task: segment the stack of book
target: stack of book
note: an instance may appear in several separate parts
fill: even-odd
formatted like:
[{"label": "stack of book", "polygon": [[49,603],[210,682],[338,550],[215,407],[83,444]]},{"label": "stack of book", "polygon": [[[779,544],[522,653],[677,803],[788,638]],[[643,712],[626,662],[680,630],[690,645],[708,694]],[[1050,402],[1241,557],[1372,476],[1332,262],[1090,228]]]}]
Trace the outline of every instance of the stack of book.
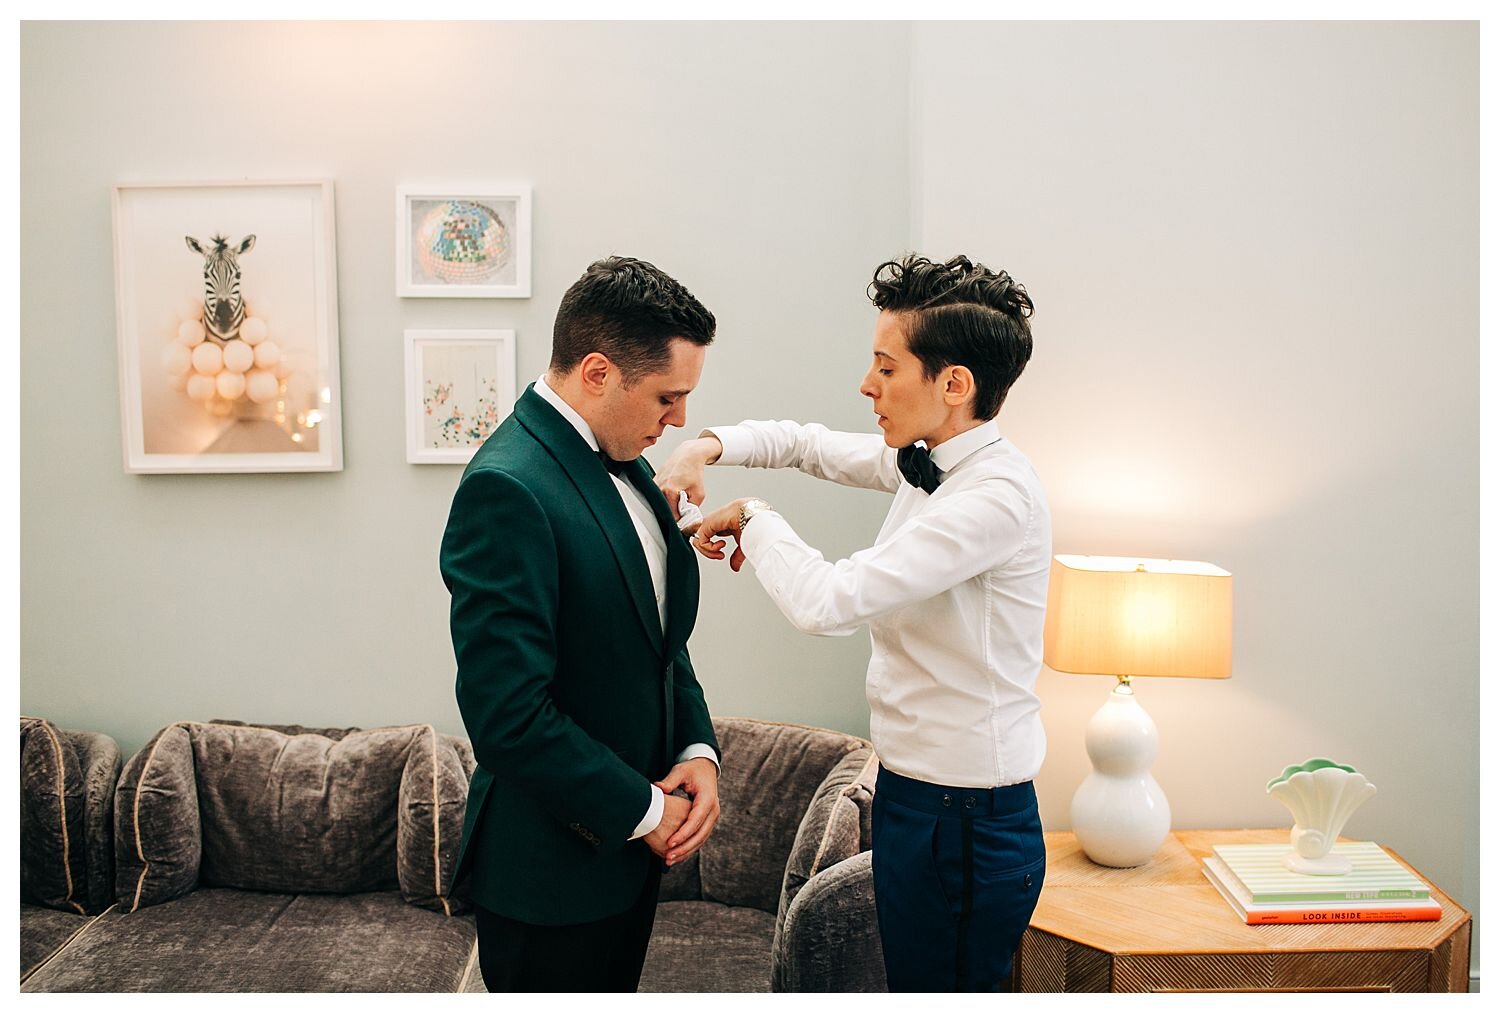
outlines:
[{"label": "stack of book", "polygon": [[1373,842],[1338,842],[1331,851],[1351,859],[1353,871],[1341,876],[1312,876],[1292,872],[1282,863],[1290,848],[1288,844],[1218,845],[1204,863],[1204,874],[1246,924],[1369,922],[1438,920],[1441,907],[1431,896],[1428,885]]}]

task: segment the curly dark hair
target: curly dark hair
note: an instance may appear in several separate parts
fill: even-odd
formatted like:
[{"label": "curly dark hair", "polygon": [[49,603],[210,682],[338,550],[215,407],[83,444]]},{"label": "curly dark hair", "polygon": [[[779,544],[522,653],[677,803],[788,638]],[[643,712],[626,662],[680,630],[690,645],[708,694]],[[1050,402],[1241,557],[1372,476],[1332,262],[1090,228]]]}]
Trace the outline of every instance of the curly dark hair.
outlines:
[{"label": "curly dark hair", "polygon": [[951,365],[965,365],[975,376],[976,394],[972,408],[974,417],[985,421],[997,415],[1011,386],[1022,373],[1032,353],[1033,342],[1028,320],[1034,308],[1031,298],[1005,271],[993,271],[960,255],[940,264],[914,254],[880,264],[866,293],[880,310],[912,315],[906,333],[909,350],[921,361],[926,379],[933,380],[941,369]]},{"label": "curly dark hair", "polygon": [[550,370],[560,374],[572,371],[591,351],[603,354],[620,369],[625,386],[632,386],[649,373],[662,371],[670,361],[670,342],[679,337],[704,346],[712,343],[717,320],[683,285],[647,261],[622,257],[610,257],[593,262],[564,295],[555,319]]}]

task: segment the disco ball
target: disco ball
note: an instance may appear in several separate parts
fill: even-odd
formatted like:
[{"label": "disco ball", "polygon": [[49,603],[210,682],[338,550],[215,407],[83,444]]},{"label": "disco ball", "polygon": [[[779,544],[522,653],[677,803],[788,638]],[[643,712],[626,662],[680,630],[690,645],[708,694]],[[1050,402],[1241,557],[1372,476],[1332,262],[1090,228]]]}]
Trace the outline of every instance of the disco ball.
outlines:
[{"label": "disco ball", "polygon": [[496,211],[484,204],[468,201],[448,201],[439,204],[422,217],[417,233],[416,246],[420,265],[428,276],[450,283],[474,284],[493,278],[505,265],[511,256],[509,231]]}]

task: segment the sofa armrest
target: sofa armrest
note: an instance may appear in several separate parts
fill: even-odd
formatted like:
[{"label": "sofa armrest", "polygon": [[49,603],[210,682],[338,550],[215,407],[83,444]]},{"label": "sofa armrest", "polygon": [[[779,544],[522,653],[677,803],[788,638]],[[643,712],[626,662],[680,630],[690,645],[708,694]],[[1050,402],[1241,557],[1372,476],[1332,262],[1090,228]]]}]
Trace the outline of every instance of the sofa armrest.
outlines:
[{"label": "sofa armrest", "polygon": [[866,851],[842,861],[813,876],[792,901],[773,951],[772,990],[779,992],[881,992],[887,989],[875,907],[870,851]]}]

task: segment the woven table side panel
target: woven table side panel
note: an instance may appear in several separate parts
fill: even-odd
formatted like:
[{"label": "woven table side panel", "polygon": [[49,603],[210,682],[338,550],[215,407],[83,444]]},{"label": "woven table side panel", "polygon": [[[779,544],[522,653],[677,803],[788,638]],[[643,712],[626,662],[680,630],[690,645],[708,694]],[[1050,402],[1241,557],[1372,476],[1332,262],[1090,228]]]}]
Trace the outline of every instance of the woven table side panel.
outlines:
[{"label": "woven table side panel", "polygon": [[1435,992],[1469,992],[1471,923],[1465,923],[1434,949],[1432,953],[1429,968],[1428,990]]},{"label": "woven table side panel", "polygon": [[1405,992],[1424,992],[1429,990],[1429,974],[1430,952],[1424,951],[1408,951],[1277,954],[1277,987],[1307,987],[1365,988]]},{"label": "woven table side panel", "polygon": [[1123,956],[1115,959],[1114,990],[1121,992],[1216,990],[1301,990],[1336,989],[1417,992],[1429,990],[1429,954],[1424,951],[1377,952],[1179,955],[1173,956]]},{"label": "woven table side panel", "polygon": [[1112,955],[1035,929],[1027,929],[1016,957],[1015,989],[1025,992],[1110,992]]},{"label": "woven table side panel", "polygon": [[1114,972],[1114,992],[1143,992],[1210,989],[1262,989],[1274,987],[1273,954],[1200,954],[1196,955],[1165,955],[1120,956],[1116,958]]}]

